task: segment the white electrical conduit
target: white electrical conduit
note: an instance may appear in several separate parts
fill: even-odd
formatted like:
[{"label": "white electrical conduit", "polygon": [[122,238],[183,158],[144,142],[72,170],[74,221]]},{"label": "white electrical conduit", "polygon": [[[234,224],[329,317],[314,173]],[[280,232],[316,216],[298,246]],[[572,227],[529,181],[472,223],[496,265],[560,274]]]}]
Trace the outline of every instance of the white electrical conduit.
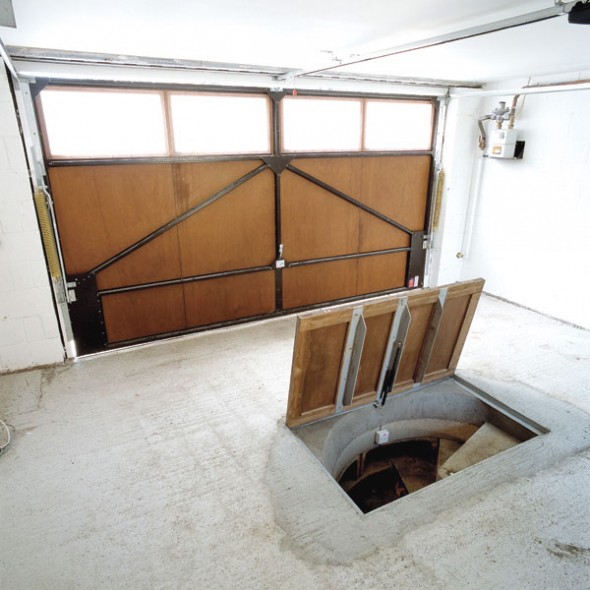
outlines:
[{"label": "white electrical conduit", "polygon": [[461,249],[456,256],[461,259],[469,257],[477,208],[481,191],[481,183],[483,172],[483,166],[484,158],[482,153],[477,156],[475,165],[472,172],[469,193],[469,199],[465,222],[464,230]]},{"label": "white electrical conduit", "polygon": [[517,88],[512,88],[472,91],[454,91],[450,92],[450,97],[455,99],[481,97],[496,96],[537,94],[559,92],[565,92],[590,90],[590,80],[573,81],[541,85],[528,86]]}]

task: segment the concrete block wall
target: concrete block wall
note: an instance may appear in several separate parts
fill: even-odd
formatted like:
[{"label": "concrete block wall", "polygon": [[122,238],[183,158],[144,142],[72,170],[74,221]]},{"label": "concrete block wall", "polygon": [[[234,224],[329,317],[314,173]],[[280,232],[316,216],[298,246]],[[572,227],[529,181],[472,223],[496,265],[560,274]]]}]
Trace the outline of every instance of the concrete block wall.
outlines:
[{"label": "concrete block wall", "polygon": [[63,362],[64,354],[39,232],[24,152],[18,128],[16,116],[5,70],[2,63],[0,69],[0,373],[36,366]]}]

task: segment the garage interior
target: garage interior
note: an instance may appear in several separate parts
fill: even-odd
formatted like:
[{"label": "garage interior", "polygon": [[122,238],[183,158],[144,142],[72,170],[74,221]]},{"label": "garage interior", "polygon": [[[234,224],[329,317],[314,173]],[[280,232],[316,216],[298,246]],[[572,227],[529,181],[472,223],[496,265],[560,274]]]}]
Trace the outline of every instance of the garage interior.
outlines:
[{"label": "garage interior", "polygon": [[[87,5],[68,0],[42,5],[31,0],[1,0],[0,10],[0,253],[0,579],[11,588],[489,588],[493,587],[590,589],[590,317],[588,265],[590,214],[590,3],[543,0],[445,3],[303,2],[290,6],[267,2],[110,2]],[[301,415],[325,420],[331,406],[319,393],[294,415],[289,401],[304,357],[324,383],[328,378],[327,355],[339,359],[353,320],[366,315],[369,343],[376,329],[368,309],[396,302],[382,336],[408,302],[433,293],[428,311],[412,320],[423,332],[410,370],[407,347],[388,391],[372,384],[363,394],[337,385],[344,432],[362,412],[358,398],[410,420],[417,415],[430,373],[470,384],[541,428],[493,457],[476,463],[365,515],[355,506],[295,432]],[[337,347],[333,336],[300,354],[300,326],[348,313]],[[438,328],[449,333],[447,313],[459,317],[443,368],[435,371]],[[439,418],[454,407],[440,382]],[[448,301],[474,286],[463,306]],[[374,381],[382,364],[375,356]]]}]

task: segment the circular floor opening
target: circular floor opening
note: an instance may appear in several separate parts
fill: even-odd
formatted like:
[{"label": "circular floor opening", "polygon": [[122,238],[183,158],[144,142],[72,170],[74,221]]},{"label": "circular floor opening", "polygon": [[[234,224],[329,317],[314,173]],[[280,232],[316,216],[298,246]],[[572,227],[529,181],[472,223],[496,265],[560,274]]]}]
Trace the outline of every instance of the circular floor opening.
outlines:
[{"label": "circular floor opening", "polygon": [[367,513],[431,484],[437,480],[437,464],[439,456],[440,438],[421,438],[419,439],[407,440],[377,447],[360,454],[346,467],[338,479],[338,483],[363,513]]}]

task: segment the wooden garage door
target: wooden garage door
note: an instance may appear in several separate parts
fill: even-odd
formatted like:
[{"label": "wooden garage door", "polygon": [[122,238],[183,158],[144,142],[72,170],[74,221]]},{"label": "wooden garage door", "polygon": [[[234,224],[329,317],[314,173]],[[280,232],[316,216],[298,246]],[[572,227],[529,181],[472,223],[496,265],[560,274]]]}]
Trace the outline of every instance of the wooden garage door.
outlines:
[{"label": "wooden garage door", "polygon": [[[94,327],[109,344],[211,324],[271,313],[275,310],[274,272],[272,266],[275,258],[274,205],[274,186],[272,173],[259,161],[217,163],[153,164],[64,167],[49,169],[65,264],[69,279],[79,282],[82,287],[94,277],[98,298],[100,323]],[[215,199],[219,192],[236,182],[241,184],[225,196]],[[125,256],[120,256],[129,248],[134,249]],[[81,311],[89,317],[90,309]]]},{"label": "wooden garage door", "polygon": [[281,178],[282,196],[282,217],[284,256],[291,261],[283,276],[283,304],[285,308],[296,308],[320,302],[352,297],[399,288],[406,284],[406,275],[412,233],[424,231],[431,159],[429,155],[397,156],[294,159]]},{"label": "wooden garage door", "polygon": [[[426,232],[432,150],[334,153],[284,153],[279,139],[281,95],[264,96],[269,106],[269,145],[267,154],[205,155],[180,154],[174,140],[173,113],[167,91],[153,91],[162,95],[165,133],[163,153],[147,157],[57,157],[52,152],[50,124],[43,125],[47,163],[61,250],[71,296],[70,313],[78,350],[82,354],[124,344],[306,308],[321,303],[421,285],[424,264],[423,238]],[[47,123],[47,106],[38,102],[40,121]]]}]

